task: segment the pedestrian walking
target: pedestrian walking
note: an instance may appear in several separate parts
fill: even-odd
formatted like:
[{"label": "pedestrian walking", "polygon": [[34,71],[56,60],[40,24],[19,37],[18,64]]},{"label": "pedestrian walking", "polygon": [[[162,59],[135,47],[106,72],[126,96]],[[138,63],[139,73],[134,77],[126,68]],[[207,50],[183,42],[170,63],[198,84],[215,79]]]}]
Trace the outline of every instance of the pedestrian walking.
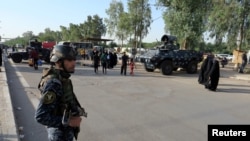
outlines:
[{"label": "pedestrian walking", "polygon": [[208,80],[205,88],[206,88],[212,91],[216,91],[217,90],[218,82],[219,84],[220,72],[220,68],[219,61],[215,58],[213,58],[210,69],[209,68],[208,76]]},{"label": "pedestrian walking", "polygon": [[41,98],[38,106],[35,112],[35,118],[37,122],[47,127],[49,141],[73,141],[74,137],[77,141],[77,136],[80,130],[80,124],[82,120],[81,116],[87,117],[87,113],[85,111],[81,106],[73,90],[73,86],[70,77],[72,72],[74,73],[76,62],[76,56],[75,52],[72,47],[64,45],[56,45],[53,49],[51,54],[50,61],[52,64],[50,68],[45,68],[43,71],[42,77],[39,83],[38,87],[41,92]]},{"label": "pedestrian walking", "polygon": [[119,74],[126,76],[127,67],[129,58],[126,54],[126,52],[123,52],[123,56],[121,58],[122,62],[121,67],[121,73]]},{"label": "pedestrian walking", "polygon": [[135,62],[134,62],[133,58],[131,58],[129,63],[130,69],[130,75],[134,75]]},{"label": "pedestrian walking", "polygon": [[32,48],[31,53],[31,57],[33,64],[34,69],[37,70],[38,68],[38,64],[39,54],[37,50],[38,49]]},{"label": "pedestrian walking", "polygon": [[84,48],[81,48],[80,50],[80,54],[83,60],[85,60],[86,56],[86,52]]},{"label": "pedestrian walking", "polygon": [[105,52],[103,52],[101,56],[101,60],[102,70],[103,74],[107,74],[107,56],[108,54],[106,50]]},{"label": "pedestrian walking", "polygon": [[201,66],[199,73],[198,81],[200,85],[201,83],[203,85],[208,81],[208,77],[206,72],[208,72],[209,71],[208,66],[210,65],[208,65],[210,61],[212,58],[213,57],[209,54],[207,54],[207,55],[204,59]]},{"label": "pedestrian walking", "polygon": [[239,73],[244,73],[244,69],[247,63],[247,56],[245,50],[242,55],[242,61],[239,71]]},{"label": "pedestrian walking", "polygon": [[98,68],[100,63],[100,58],[98,53],[94,53],[96,54],[93,54],[93,61],[94,71],[97,75],[98,72]]}]

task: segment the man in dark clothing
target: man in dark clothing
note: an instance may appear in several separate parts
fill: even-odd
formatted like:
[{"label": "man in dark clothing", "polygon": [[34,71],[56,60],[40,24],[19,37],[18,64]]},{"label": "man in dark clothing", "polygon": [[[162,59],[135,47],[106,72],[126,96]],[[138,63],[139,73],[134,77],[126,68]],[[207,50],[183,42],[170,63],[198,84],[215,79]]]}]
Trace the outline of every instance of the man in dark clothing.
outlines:
[{"label": "man in dark clothing", "polygon": [[122,74],[126,75],[127,66],[129,57],[126,55],[126,52],[124,52],[122,57],[121,58],[122,62],[121,67],[121,75],[124,75]]},{"label": "man in dark clothing", "polygon": [[243,73],[245,67],[247,63],[247,57],[246,52],[243,52],[242,57],[242,61],[241,66],[239,72],[239,73]]},{"label": "man in dark clothing", "polygon": [[115,51],[113,55],[114,61],[114,66],[118,65],[117,64],[117,60],[118,62],[117,57],[117,55]]},{"label": "man in dark clothing", "polygon": [[94,53],[93,55],[93,59],[94,71],[96,73],[98,73],[98,69],[100,61],[100,58],[98,53]]}]

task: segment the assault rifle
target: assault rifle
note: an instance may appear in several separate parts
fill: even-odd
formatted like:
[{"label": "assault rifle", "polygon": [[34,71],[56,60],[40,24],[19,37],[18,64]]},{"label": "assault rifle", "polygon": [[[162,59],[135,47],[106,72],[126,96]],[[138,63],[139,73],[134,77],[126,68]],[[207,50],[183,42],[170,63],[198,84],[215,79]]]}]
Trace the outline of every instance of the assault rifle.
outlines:
[{"label": "assault rifle", "polygon": [[[70,108],[66,108],[64,111],[62,120],[62,124],[67,126],[69,122],[70,117],[73,116],[83,116],[87,118],[87,113],[86,113],[84,108],[78,107],[77,106],[77,111],[76,109],[73,113]],[[80,132],[80,127],[74,127],[74,136],[76,140],[77,140],[79,132]]]}]

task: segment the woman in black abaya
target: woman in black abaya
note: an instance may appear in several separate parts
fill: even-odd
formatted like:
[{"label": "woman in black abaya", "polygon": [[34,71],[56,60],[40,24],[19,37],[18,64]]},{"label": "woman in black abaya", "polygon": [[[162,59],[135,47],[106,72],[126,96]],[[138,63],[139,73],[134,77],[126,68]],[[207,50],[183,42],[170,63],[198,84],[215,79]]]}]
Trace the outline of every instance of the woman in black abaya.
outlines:
[{"label": "woman in black abaya", "polygon": [[206,82],[204,72],[205,74],[205,72],[207,68],[208,61],[208,57],[206,57],[203,62],[200,69],[199,76],[198,80],[199,84],[204,84]]},{"label": "woman in black abaya", "polygon": [[208,74],[212,66],[212,64],[213,56],[209,54],[204,60],[201,67],[198,80],[199,83],[204,85],[205,84],[207,83],[209,77]]},{"label": "woman in black abaya", "polygon": [[219,61],[214,58],[212,62],[212,66],[208,73],[208,77],[209,77],[207,84],[206,83],[206,88],[207,88],[212,91],[216,91],[219,81],[220,74],[220,70]]}]

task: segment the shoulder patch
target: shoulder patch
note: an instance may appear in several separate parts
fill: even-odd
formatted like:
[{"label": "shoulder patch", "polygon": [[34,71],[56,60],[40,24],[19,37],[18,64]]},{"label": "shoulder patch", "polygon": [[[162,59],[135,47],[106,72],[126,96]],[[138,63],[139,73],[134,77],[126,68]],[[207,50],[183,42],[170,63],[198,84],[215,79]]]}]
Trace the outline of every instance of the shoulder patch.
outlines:
[{"label": "shoulder patch", "polygon": [[44,104],[50,104],[54,102],[56,98],[56,94],[54,92],[50,91],[49,91],[45,93],[42,98]]}]

